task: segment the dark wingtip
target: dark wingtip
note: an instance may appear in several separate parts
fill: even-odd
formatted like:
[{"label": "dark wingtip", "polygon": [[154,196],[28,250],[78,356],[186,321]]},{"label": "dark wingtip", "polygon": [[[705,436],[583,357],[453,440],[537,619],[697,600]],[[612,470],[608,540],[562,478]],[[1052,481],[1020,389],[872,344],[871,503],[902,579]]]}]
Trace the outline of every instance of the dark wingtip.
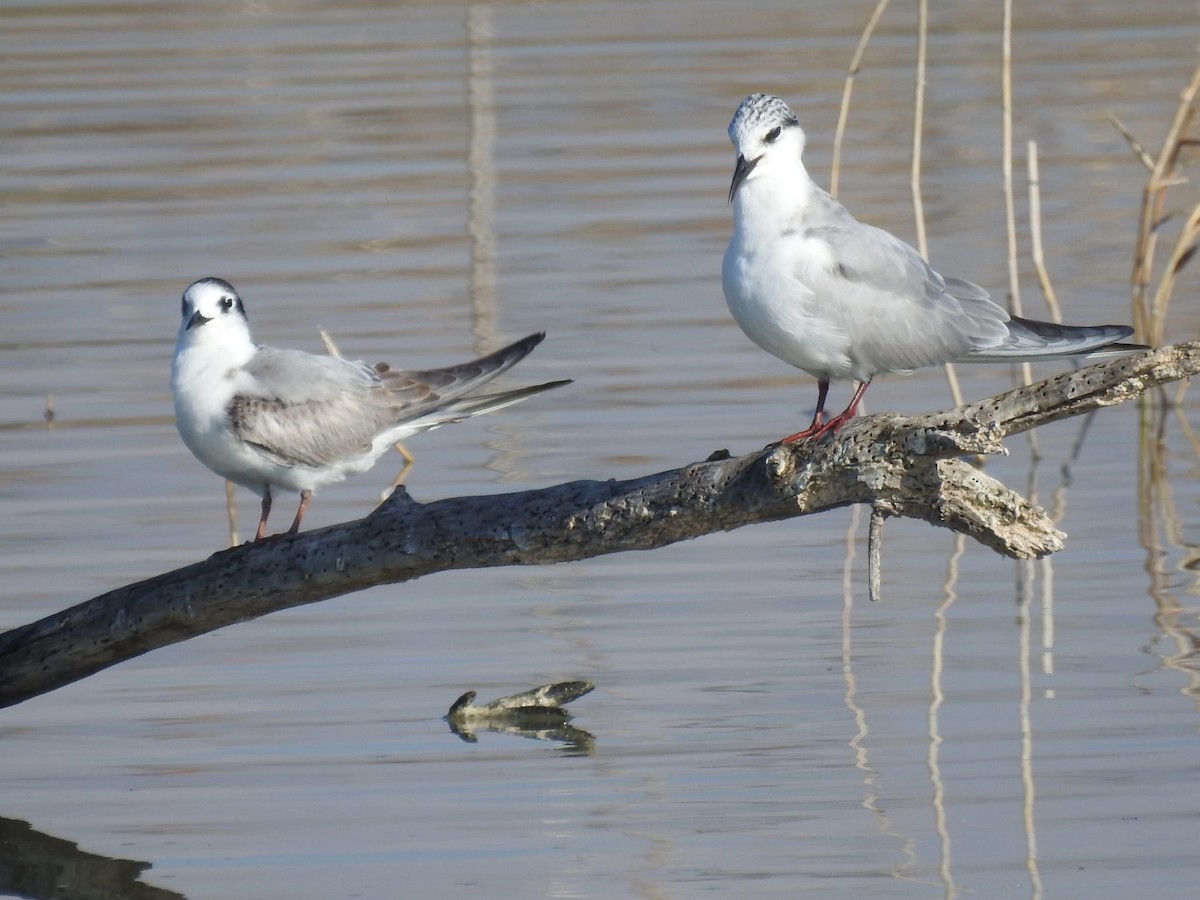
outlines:
[{"label": "dark wingtip", "polygon": [[1108,345],[1103,349],[1127,352],[1147,351],[1153,349],[1150,345],[1136,343],[1124,342],[1119,341]]},{"label": "dark wingtip", "polygon": [[502,357],[515,354],[518,360],[525,357],[546,338],[546,332],[536,332],[526,336],[487,355],[482,359],[489,359],[495,357]]}]

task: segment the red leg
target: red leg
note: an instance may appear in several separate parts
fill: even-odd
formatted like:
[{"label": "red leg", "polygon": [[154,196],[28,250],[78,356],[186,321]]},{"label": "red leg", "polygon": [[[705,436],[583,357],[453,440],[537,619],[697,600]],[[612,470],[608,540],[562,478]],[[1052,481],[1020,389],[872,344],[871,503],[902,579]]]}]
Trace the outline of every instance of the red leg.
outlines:
[{"label": "red leg", "polygon": [[309,490],[303,490],[300,495],[300,503],[296,515],[292,524],[288,531],[289,534],[297,534],[303,516],[312,497],[312,492]]},{"label": "red leg", "polygon": [[824,424],[814,437],[822,436],[827,433],[837,434],[856,414],[859,404],[871,381],[866,381],[859,384],[849,404],[845,410]]},{"label": "red leg", "polygon": [[824,432],[825,428],[824,407],[830,386],[829,380],[818,380],[818,400],[815,414],[811,424],[807,429],[788,436],[776,443],[783,444],[793,443],[811,438]]},{"label": "red leg", "polygon": [[262,501],[261,514],[255,538],[255,541],[261,540],[265,535],[266,524],[272,505],[272,500],[269,486],[266,485]]}]

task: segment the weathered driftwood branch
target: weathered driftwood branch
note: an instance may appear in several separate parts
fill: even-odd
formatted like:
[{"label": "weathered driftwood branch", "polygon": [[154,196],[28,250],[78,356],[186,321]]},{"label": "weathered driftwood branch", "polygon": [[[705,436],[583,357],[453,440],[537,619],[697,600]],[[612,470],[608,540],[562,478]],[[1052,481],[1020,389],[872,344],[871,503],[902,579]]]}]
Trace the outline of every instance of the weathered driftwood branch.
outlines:
[{"label": "weathered driftwood branch", "polygon": [[534,565],[581,559],[622,551],[651,549],[720,530],[815,513],[857,503],[870,503],[884,515],[916,518],[965,534],[1012,558],[1036,558],[1062,548],[1063,537],[1044,512],[960,458],[963,454],[1002,453],[1004,436],[1136,397],[1150,388],[1200,372],[1200,341],[1136,354],[1069,373],[943,413],[920,416],[875,415],[852,422],[837,439],[767,450],[733,458],[723,451],[700,463],[628,481],[577,481],[531,491],[417,503],[402,489],[365,519],[221,551],[203,562],[113,591],[0,636],[0,707],[18,703],[150,650],[278,610],[322,600],[379,584],[402,582],[443,570],[508,565]]}]

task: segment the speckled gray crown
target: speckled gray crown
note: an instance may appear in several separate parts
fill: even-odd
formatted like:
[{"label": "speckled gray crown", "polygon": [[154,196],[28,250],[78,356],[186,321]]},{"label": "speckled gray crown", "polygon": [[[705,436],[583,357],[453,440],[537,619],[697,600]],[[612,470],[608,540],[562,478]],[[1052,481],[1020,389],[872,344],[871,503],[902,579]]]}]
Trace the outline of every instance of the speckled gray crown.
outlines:
[{"label": "speckled gray crown", "polygon": [[798,120],[791,108],[781,98],[765,93],[754,93],[745,98],[738,107],[730,123],[728,131],[730,138],[736,142],[735,134],[750,131],[766,130],[762,126],[787,125],[798,125]]}]

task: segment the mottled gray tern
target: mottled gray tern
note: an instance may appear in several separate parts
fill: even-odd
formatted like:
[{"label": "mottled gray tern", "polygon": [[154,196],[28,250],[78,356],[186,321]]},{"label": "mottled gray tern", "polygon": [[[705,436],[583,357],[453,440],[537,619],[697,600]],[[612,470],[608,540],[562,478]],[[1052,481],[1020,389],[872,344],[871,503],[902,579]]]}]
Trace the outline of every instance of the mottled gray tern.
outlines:
[{"label": "mottled gray tern", "polygon": [[300,492],[300,504],[288,533],[296,533],[315,490],[369,469],[392,444],[418,433],[505,407],[570,381],[564,380],[491,393],[478,393],[480,388],[524,358],[545,336],[536,333],[479,359],[451,367],[419,371],[397,371],[382,363],[372,366],[335,357],[261,346],[253,342],[241,297],[229,282],[212,277],[195,281],[182,294],[182,316],[171,370],[177,428],[186,446],[210,470],[257,493],[263,502],[255,540],[263,538],[275,488]]}]

